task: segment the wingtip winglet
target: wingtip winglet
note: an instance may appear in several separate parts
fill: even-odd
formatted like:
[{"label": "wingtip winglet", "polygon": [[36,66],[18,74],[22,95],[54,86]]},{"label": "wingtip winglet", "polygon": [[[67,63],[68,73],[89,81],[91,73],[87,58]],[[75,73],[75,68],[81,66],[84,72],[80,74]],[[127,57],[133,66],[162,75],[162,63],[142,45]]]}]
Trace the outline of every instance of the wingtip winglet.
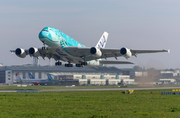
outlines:
[{"label": "wingtip winglet", "polygon": [[163,48],[163,52],[168,52],[170,55],[170,49],[168,50],[164,50]]},{"label": "wingtip winglet", "polygon": [[169,55],[170,53],[170,48],[168,51]]}]

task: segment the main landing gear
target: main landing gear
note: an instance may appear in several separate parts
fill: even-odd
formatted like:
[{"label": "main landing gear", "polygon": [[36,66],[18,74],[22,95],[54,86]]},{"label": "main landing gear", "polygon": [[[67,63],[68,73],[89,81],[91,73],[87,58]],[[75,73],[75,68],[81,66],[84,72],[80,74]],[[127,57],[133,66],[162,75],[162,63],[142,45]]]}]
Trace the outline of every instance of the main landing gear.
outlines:
[{"label": "main landing gear", "polygon": [[81,64],[76,64],[76,67],[82,67],[88,64],[86,63],[88,62],[81,62]]},{"label": "main landing gear", "polygon": [[65,67],[73,67],[73,63],[72,65],[69,61],[68,64],[65,64]]},{"label": "main landing gear", "polygon": [[62,62],[58,62],[60,61],[54,63],[56,64],[54,65],[58,66],[62,65]]},{"label": "main landing gear", "polygon": [[[76,67],[82,67],[88,64],[86,63],[88,62],[81,62],[80,64],[76,64]],[[73,63],[72,65],[70,62],[67,64],[65,64],[65,67],[73,67]],[[54,64],[57,66],[63,65],[62,64],[62,62],[59,62],[59,61]]]},{"label": "main landing gear", "polygon": [[81,65],[87,65],[87,62],[81,62]]},{"label": "main landing gear", "polygon": [[80,64],[76,64],[76,67],[82,67],[84,66]]},{"label": "main landing gear", "polygon": [[[58,61],[54,63],[56,64],[54,65],[58,66],[62,65],[62,62]],[[65,67],[73,67],[73,64],[67,63],[69,64],[65,64]]]},{"label": "main landing gear", "polygon": [[65,67],[73,67],[73,64],[72,64],[68,63],[70,64],[65,64]]}]

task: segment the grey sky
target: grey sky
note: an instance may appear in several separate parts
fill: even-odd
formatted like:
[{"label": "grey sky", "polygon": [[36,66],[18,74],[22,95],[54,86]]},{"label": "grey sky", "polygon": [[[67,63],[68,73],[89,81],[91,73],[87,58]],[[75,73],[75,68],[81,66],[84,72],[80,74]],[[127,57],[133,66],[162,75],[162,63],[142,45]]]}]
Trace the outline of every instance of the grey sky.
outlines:
[{"label": "grey sky", "polygon": [[[95,46],[104,31],[108,31],[109,35],[108,42],[106,46],[108,48],[120,48],[125,47],[133,49],[171,49],[171,53],[144,54],[138,55],[138,58],[132,57],[126,61],[134,62],[137,65],[146,67],[165,68],[180,68],[180,63],[179,59],[180,49],[179,42],[180,35],[179,31],[180,27],[180,0],[107,0],[103,1],[87,0],[86,1],[80,0],[50,0],[33,0],[29,1],[19,0],[1,0],[0,9],[0,26],[1,38],[0,55],[1,53],[0,63],[7,65],[14,65],[32,63],[32,59],[28,56],[24,59],[23,59],[11,54],[9,50],[15,49],[19,47],[26,49],[33,47],[42,47],[42,44],[38,38],[38,34],[44,27],[49,26],[55,27],[88,47]],[[40,64],[43,65],[49,63],[48,59],[45,61],[40,58]],[[131,67],[135,65],[120,65],[117,67]],[[118,60],[127,60],[124,58],[119,56]],[[111,60],[116,60],[112,58]]]}]

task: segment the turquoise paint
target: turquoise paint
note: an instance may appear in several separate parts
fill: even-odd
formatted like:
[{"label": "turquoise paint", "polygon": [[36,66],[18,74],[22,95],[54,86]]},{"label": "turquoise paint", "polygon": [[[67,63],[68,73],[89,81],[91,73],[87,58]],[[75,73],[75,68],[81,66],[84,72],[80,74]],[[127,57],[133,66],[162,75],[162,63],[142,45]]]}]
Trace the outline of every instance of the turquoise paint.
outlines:
[{"label": "turquoise paint", "polygon": [[[39,39],[46,44],[51,47],[52,46],[58,46],[62,47],[64,51],[70,55],[73,55],[67,51],[65,47],[67,46],[82,47],[86,47],[80,43],[67,35],[61,31],[55,28],[51,27],[46,27],[44,28],[43,28],[41,32],[39,34]],[[93,65],[97,65],[95,64],[100,60],[94,60],[93,62],[89,61],[88,60],[88,64],[92,65],[90,64],[92,63]],[[63,56],[67,56],[65,53],[64,55],[60,55]],[[91,55],[86,55],[86,57],[88,57]]]},{"label": "turquoise paint", "polygon": [[67,35],[61,31],[55,28],[51,27],[45,27],[39,34],[39,39],[43,42],[45,42],[48,46],[52,46],[61,45],[61,46],[68,54],[73,55],[71,54],[66,50],[65,46],[69,46],[82,47],[86,47],[80,43]]},{"label": "turquoise paint", "polygon": [[42,39],[46,38],[46,41],[49,46],[53,46],[60,45],[63,47],[68,46],[85,47],[85,46],[80,43],[67,35],[61,31],[55,28],[51,27],[45,27],[39,34],[39,38],[41,41],[45,41]]}]

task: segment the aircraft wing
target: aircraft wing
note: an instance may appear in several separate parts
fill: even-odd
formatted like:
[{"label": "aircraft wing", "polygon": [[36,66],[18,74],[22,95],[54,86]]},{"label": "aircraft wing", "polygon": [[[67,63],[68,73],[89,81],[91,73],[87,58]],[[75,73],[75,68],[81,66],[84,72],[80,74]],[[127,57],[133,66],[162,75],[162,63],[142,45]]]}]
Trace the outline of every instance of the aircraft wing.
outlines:
[{"label": "aircraft wing", "polygon": [[113,57],[117,58],[118,57],[123,56],[127,58],[131,57],[132,56],[137,56],[137,54],[148,53],[166,52],[169,52],[169,50],[134,50],[126,48],[116,49],[110,48],[112,49],[106,48],[99,48],[97,49],[96,47],[97,51],[98,49],[101,51],[102,55],[98,57],[99,56],[94,56],[94,55],[90,53],[91,47],[72,47],[68,46],[70,47],[65,47],[67,51],[71,54],[76,57],[85,57],[85,59],[86,61],[98,59],[105,58],[105,59],[108,58]]},{"label": "aircraft wing", "polygon": [[170,50],[132,50],[131,49],[132,53],[136,54],[147,53],[151,53],[164,52],[170,52]]},{"label": "aircraft wing", "polygon": [[80,57],[85,57],[86,62],[87,61],[96,59],[105,58],[114,57],[116,56],[117,57],[122,55],[119,53],[119,49],[112,49],[100,48],[101,52],[102,52],[102,56],[98,57],[95,58],[90,52],[90,49],[92,48],[88,47],[65,47],[67,51],[73,55],[73,56]]},{"label": "aircraft wing", "polygon": [[[117,57],[124,56],[126,58],[130,58],[132,56],[137,56],[137,54],[148,53],[166,52],[169,52],[169,50],[134,50],[126,48],[116,49],[110,48],[112,49],[107,48],[85,47],[79,47],[65,46],[65,50],[71,55],[77,57],[84,58],[86,62],[87,61],[94,60],[104,58],[106,59],[107,58],[113,57],[117,59]],[[20,57],[23,58],[27,56],[28,55],[39,58],[37,57],[41,56],[44,60],[46,56],[48,59],[53,58],[57,61],[58,60],[64,60],[61,57],[61,55],[59,55],[53,50],[49,47],[48,47],[44,50],[41,49],[43,48],[36,48],[32,47],[29,49],[25,49],[19,48],[15,50],[10,50],[12,53],[16,51],[18,52],[15,54]],[[96,51],[94,52],[99,52],[100,55],[92,54],[91,50],[94,48]],[[30,54],[29,50],[33,50],[33,54]],[[109,64],[107,63],[109,62],[102,62],[102,63],[106,64],[104,63]],[[121,62],[116,62],[118,64],[123,63]],[[110,64],[116,63],[114,62],[109,63]],[[125,64],[129,64],[131,62],[129,62]],[[19,53],[19,55],[17,55],[17,53]]]},{"label": "aircraft wing", "polygon": [[[50,47],[48,47],[44,50],[41,49],[43,48],[35,48],[31,47],[34,49],[35,53],[36,54],[31,55],[30,53],[29,55],[29,49],[25,49],[19,48],[19,49],[21,53],[19,56],[19,57],[23,58],[28,55],[35,57],[39,58],[37,57],[41,56],[44,60],[46,56],[48,58],[50,58],[48,59],[53,58],[57,61],[58,60],[62,60],[60,56],[55,53]],[[11,53],[15,53],[15,50],[10,50]]]}]

